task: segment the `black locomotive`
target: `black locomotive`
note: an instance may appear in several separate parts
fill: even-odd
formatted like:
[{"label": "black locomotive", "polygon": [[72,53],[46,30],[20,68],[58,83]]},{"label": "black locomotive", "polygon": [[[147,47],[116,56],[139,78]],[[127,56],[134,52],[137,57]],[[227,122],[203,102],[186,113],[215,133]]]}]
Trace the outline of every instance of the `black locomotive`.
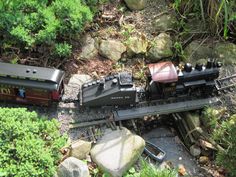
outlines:
[{"label": "black locomotive", "polygon": [[171,97],[175,97],[177,99],[182,96],[192,96],[200,98],[205,98],[203,97],[208,96],[214,92],[216,88],[215,81],[219,76],[220,69],[221,63],[210,60],[209,59],[206,65],[196,64],[195,68],[189,63],[185,64],[184,69],[176,68],[172,62],[162,62],[148,65],[149,71],[147,75],[147,81],[145,89],[136,88],[133,82],[131,73],[122,72],[117,75],[108,76],[100,80],[95,80],[84,84],[82,88],[81,105],[90,107],[105,106],[133,106],[139,103],[139,102],[156,100],[161,99],[166,99]]},{"label": "black locomotive", "polygon": [[[134,85],[132,74],[125,72],[109,76],[83,84],[78,100],[82,107],[102,107],[106,106],[121,107],[134,106],[142,102],[149,102],[155,100],[167,99],[172,97],[177,99],[186,95],[201,98],[210,95],[216,88],[215,81],[219,76],[221,64],[211,60],[209,60],[206,65],[197,64],[194,68],[190,64],[186,64],[182,69],[174,66],[172,62],[167,61],[148,65],[147,80],[146,87],[141,88]],[[0,63],[0,100],[5,100],[31,104],[50,105],[52,102],[59,101],[64,92],[63,80],[64,78],[64,72],[56,69],[45,68],[29,66]]]}]

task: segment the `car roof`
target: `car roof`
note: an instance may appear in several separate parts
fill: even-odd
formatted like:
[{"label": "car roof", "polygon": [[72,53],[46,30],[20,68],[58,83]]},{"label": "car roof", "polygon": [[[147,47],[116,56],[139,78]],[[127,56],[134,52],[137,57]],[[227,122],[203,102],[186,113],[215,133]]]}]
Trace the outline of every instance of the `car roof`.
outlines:
[{"label": "car roof", "polygon": [[17,64],[13,64],[0,62],[0,76],[5,78],[9,78],[22,79],[22,80],[27,79],[35,81],[44,81],[60,84],[63,79],[65,74],[64,71],[60,71],[62,70],[48,68],[31,66]]}]

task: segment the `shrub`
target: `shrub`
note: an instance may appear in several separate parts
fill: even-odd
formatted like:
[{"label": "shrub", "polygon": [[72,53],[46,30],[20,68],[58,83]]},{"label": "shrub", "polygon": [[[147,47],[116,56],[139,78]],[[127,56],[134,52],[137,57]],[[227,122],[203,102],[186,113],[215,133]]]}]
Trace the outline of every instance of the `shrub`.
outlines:
[{"label": "shrub", "polygon": [[58,43],[60,44],[55,44],[55,49],[54,54],[57,56],[62,57],[66,57],[70,55],[72,46],[66,43]]},{"label": "shrub", "polygon": [[204,118],[206,118],[207,119],[211,134],[212,138],[223,147],[224,147],[225,151],[219,151],[217,152],[216,161],[217,163],[227,169],[230,175],[232,176],[236,176],[236,168],[235,170],[236,162],[236,114],[231,116],[228,119],[222,118],[222,114],[223,116],[225,111],[224,109],[220,110],[215,110],[211,108],[207,108],[204,112]]},{"label": "shrub", "polygon": [[[65,41],[69,42],[73,37],[83,30],[85,24],[92,20],[92,14],[89,8],[78,0],[52,0],[54,1],[46,0],[15,0],[11,1],[0,1],[0,36],[1,42],[3,46],[13,47],[17,47],[23,50],[35,50],[39,46],[48,46],[48,52],[57,43],[64,43]],[[67,52],[71,52],[71,50],[67,50]]]},{"label": "shrub", "polygon": [[30,112],[23,108],[0,108],[0,123],[1,121],[0,130],[0,176],[15,176],[20,177],[49,176],[53,176],[55,172],[56,165],[60,158],[60,154],[59,150],[65,143],[65,137],[60,135],[58,128],[58,122],[54,119],[50,121],[43,118],[39,118],[35,112]]},{"label": "shrub", "polygon": [[217,155],[216,160],[219,165],[221,165],[227,169],[231,176],[236,176],[236,168],[235,170],[236,164],[236,136],[235,138],[236,132],[236,115],[232,115],[228,120],[222,122],[221,126],[219,126],[219,128],[214,130],[213,134],[213,138],[218,142],[224,147],[225,147],[226,151],[219,151]]}]

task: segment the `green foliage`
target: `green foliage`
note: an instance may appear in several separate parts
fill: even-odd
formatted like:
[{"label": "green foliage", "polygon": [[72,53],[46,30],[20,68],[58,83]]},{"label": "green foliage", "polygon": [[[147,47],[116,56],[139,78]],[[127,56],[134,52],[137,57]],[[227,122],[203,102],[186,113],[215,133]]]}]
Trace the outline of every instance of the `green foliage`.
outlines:
[{"label": "green foliage", "polygon": [[217,162],[228,170],[231,175],[232,176],[236,176],[236,168],[235,170],[236,162],[236,136],[235,138],[236,132],[236,115],[232,115],[229,119],[222,122],[220,126],[219,125],[217,129],[214,129],[213,136],[214,139],[218,142],[224,147],[225,147],[226,151],[219,151],[216,158]]},{"label": "green foliage", "polygon": [[49,176],[53,176],[55,172],[55,168],[57,163],[60,158],[60,154],[59,149],[65,144],[66,140],[65,136],[61,136],[58,130],[58,122],[54,119],[50,121],[43,118],[39,118],[35,112],[30,112],[23,108],[0,108],[0,120],[1,124],[0,129],[0,176],[7,176],[26,177],[43,176],[47,177]]},{"label": "green foliage", "polygon": [[235,170],[236,162],[236,115],[233,115],[227,119],[224,119],[220,116],[222,115],[220,110],[216,110],[209,108],[207,109],[206,109],[204,114],[206,119],[208,120],[211,130],[211,135],[213,139],[223,147],[225,148],[225,151],[218,151],[216,159],[217,163],[227,169],[231,176],[236,176],[236,168]]},{"label": "green foliage", "polygon": [[[48,50],[57,43],[64,43],[65,41],[70,42],[73,36],[77,35],[79,32],[83,31],[84,25],[88,22],[92,20],[92,14],[89,8],[78,0],[56,0],[52,1],[48,0],[23,0],[25,1],[17,0],[8,0],[0,2],[0,34],[1,42],[3,46],[11,46],[20,48],[22,50],[26,49],[29,50],[34,50],[39,46],[44,45],[48,45]],[[63,52],[63,56],[69,56],[64,54],[65,53],[71,52],[69,45],[59,46],[64,48]]]},{"label": "green foliage", "polygon": [[232,22],[236,20],[236,13],[235,11],[236,5],[235,1],[229,0],[211,1],[213,0],[198,0],[200,1],[190,0],[187,1],[183,0],[174,0],[173,5],[173,7],[184,20],[185,18],[185,20],[194,16],[199,19],[201,19],[204,24],[207,22],[210,24],[209,28],[213,33],[217,34],[222,32],[224,34],[222,34],[225,39],[228,39],[229,31]]},{"label": "green foliage", "polygon": [[218,126],[217,124],[218,124],[219,115],[217,110],[213,109],[209,107],[207,108],[205,108],[203,113],[204,117],[203,115],[204,119],[208,120],[207,121],[207,123],[211,130],[212,130]]},{"label": "green foliage", "polygon": [[183,48],[181,43],[179,42],[175,42],[174,44],[175,52],[175,56],[179,56],[181,59],[185,61],[186,60],[186,56],[185,56]]},{"label": "green foliage", "polygon": [[177,172],[176,170],[172,169],[158,169],[153,165],[149,163],[144,160],[142,160],[141,163],[141,168],[140,170],[136,170],[133,166],[124,177],[156,177],[176,177],[178,173]]},{"label": "green foliage", "polygon": [[66,43],[60,43],[55,45],[55,49],[54,53],[56,56],[63,57],[68,57],[71,53],[72,46]]}]

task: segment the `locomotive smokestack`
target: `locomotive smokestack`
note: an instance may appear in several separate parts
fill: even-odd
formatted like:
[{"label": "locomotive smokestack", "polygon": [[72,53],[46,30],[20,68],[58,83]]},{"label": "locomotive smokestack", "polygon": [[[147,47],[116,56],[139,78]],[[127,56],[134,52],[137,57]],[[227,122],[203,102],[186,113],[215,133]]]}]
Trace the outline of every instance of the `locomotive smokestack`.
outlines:
[{"label": "locomotive smokestack", "polygon": [[209,69],[213,67],[213,61],[210,59],[208,59],[206,66],[207,69]]},{"label": "locomotive smokestack", "polygon": [[197,63],[195,67],[196,70],[201,71],[203,66],[203,64]]},{"label": "locomotive smokestack", "polygon": [[101,78],[98,89],[101,90],[103,90],[105,86],[105,79],[103,78],[102,80]]},{"label": "locomotive smokestack", "polygon": [[184,71],[189,72],[193,71],[192,70],[192,65],[190,63],[186,63],[184,67]]}]

